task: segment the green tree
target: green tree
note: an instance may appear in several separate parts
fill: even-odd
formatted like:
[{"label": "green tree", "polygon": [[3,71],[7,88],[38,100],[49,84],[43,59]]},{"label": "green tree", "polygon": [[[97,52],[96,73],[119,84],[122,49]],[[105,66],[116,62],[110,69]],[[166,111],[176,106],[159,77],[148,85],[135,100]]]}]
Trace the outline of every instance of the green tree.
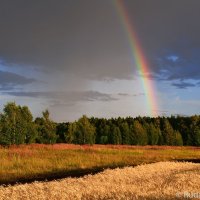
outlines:
[{"label": "green tree", "polygon": [[96,143],[99,144],[107,144],[109,142],[110,130],[110,126],[108,124],[108,120],[104,119],[99,119],[99,125],[97,125],[96,130]]},{"label": "green tree", "polygon": [[48,144],[52,144],[56,142],[58,136],[56,134],[56,124],[49,118],[49,114],[50,115],[48,110],[46,110],[42,113],[43,115],[43,117],[41,118],[36,118],[35,122],[37,125],[38,129],[38,133],[37,142],[42,143]]},{"label": "green tree", "polygon": [[75,138],[75,134],[77,130],[77,126],[76,123],[70,123],[68,128],[67,132],[64,133],[65,141],[68,143],[76,143]]},{"label": "green tree", "polygon": [[189,133],[192,143],[192,145],[199,146],[200,146],[200,117],[196,115],[194,117],[193,115],[190,119],[191,123],[190,121],[190,127],[189,125],[190,129]]},{"label": "green tree", "polygon": [[177,146],[183,146],[183,140],[181,135],[179,131],[174,131],[174,145]]},{"label": "green tree", "polygon": [[163,124],[163,133],[164,143],[167,145],[173,145],[174,143],[174,131],[168,120],[169,119],[164,119]]},{"label": "green tree", "polygon": [[110,126],[106,124],[103,128],[101,125],[100,130],[100,138],[99,143],[102,144],[108,144],[109,140],[110,133],[111,129],[110,131]]},{"label": "green tree", "polygon": [[148,143],[148,139],[146,131],[143,127],[138,120],[135,120],[133,123],[133,125],[131,125],[130,130],[130,136],[131,144],[136,145],[147,145]]},{"label": "green tree", "polygon": [[113,125],[111,130],[112,132],[112,144],[118,144],[116,145],[122,144],[122,140],[121,133],[119,127],[118,127],[114,125]]},{"label": "green tree", "polygon": [[21,124],[19,123],[21,127],[21,128],[24,132],[25,136],[25,143],[30,144],[30,143],[34,143],[38,134],[35,123],[33,121],[33,117],[28,107],[26,106],[22,106],[24,107],[20,107],[21,119]]},{"label": "green tree", "polygon": [[62,143],[66,142],[66,140],[65,136],[68,131],[69,125],[69,123],[58,123],[56,127],[56,131],[57,139],[56,143]]},{"label": "green tree", "polygon": [[192,133],[193,145],[198,146],[200,146],[200,127],[194,127],[192,131]]},{"label": "green tree", "polygon": [[148,138],[148,144],[152,145],[156,145],[158,144],[160,129],[156,128],[153,124],[154,123],[149,123],[151,124],[146,124],[146,130]]},{"label": "green tree", "polygon": [[123,122],[120,126],[120,128],[122,139],[122,144],[128,144],[126,145],[130,144],[130,130],[127,122]]},{"label": "green tree", "polygon": [[161,145],[165,145],[164,138],[162,132],[160,130],[159,134],[158,143],[156,144]]},{"label": "green tree", "polygon": [[108,144],[108,136],[102,135],[104,136],[101,136],[100,140],[100,144]]},{"label": "green tree", "polygon": [[177,130],[181,133],[183,141],[183,145],[192,145],[191,131],[190,124],[190,120],[191,122],[190,118],[181,116],[178,116],[176,120],[177,126]]},{"label": "green tree", "polygon": [[89,120],[86,115],[84,115],[76,122],[75,135],[74,133],[75,137],[75,143],[82,144],[94,144],[95,142],[95,128],[89,121]]},{"label": "green tree", "polygon": [[0,143],[6,145],[17,144],[30,143],[34,142],[37,135],[37,132],[35,124],[33,123],[33,119],[32,115],[27,106],[17,106],[14,102],[10,102],[5,105],[3,112],[0,116],[0,125],[1,123],[0,130]]}]

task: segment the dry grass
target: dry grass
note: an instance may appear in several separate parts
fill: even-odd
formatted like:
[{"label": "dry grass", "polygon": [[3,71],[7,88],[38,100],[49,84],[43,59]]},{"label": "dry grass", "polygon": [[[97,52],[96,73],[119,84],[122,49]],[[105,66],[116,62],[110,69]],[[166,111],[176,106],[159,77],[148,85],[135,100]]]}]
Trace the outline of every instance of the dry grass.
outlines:
[{"label": "dry grass", "polygon": [[[94,175],[90,175],[80,178],[67,178],[59,181],[43,182],[35,182],[31,184],[22,184],[6,187],[0,186],[0,199],[5,200],[24,200],[28,199],[30,200],[34,199],[41,200],[47,199],[56,200],[76,200],[80,199],[83,200],[108,199],[112,200],[145,199],[160,199],[184,199],[184,194],[186,198],[193,193],[200,193],[200,164],[189,163],[163,162],[158,162],[158,163],[142,165],[135,167],[127,167],[122,169],[106,170],[104,172]],[[175,197],[178,193],[179,197]],[[194,199],[193,197],[188,199]]]},{"label": "dry grass", "polygon": [[89,171],[93,169],[110,167],[125,166],[134,166],[139,164],[156,162],[161,161],[167,161],[175,159],[191,159],[200,158],[200,148],[194,147],[178,147],[156,146],[140,146],[106,145],[95,145],[91,146],[87,145],[79,146],[81,145],[69,145],[65,144],[45,145],[33,144],[29,145],[12,146],[9,148],[0,148],[0,183],[6,183],[15,181],[42,178],[40,177],[47,178],[52,175],[58,175],[63,177],[64,175],[69,174],[74,170],[78,172],[85,169],[89,169]]}]

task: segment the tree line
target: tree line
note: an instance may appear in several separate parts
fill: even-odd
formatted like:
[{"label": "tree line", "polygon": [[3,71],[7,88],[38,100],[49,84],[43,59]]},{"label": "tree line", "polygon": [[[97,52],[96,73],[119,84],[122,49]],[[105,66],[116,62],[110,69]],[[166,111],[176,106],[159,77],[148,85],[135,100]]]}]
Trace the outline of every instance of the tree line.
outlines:
[{"label": "tree line", "polygon": [[74,122],[58,123],[55,122],[50,119],[50,114],[48,110],[46,110],[42,113],[42,117],[33,118],[32,114],[27,106],[16,105],[14,102],[10,102],[5,105],[2,113],[0,113],[0,144],[3,145],[41,143],[47,144],[62,143],[87,144],[116,144],[129,145],[171,145],[180,146],[185,145],[196,146],[200,146],[200,116],[196,115],[188,117],[184,116],[158,117],[138,117],[134,118],[132,117],[120,118],[122,117],[108,119],[104,118],[97,118],[93,117],[89,118],[84,115],[78,120]]}]

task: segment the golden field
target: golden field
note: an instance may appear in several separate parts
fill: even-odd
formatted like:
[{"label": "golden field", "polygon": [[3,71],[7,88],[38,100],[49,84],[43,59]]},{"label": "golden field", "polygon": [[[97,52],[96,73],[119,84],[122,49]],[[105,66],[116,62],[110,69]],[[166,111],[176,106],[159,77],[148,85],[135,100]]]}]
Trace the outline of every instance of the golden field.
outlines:
[{"label": "golden field", "polygon": [[90,173],[101,171],[106,168],[113,168],[127,166],[135,166],[140,164],[157,162],[160,161],[168,161],[194,159],[200,159],[200,148],[196,147],[183,147],[161,146],[134,146],[112,145],[95,145],[91,146],[87,145],[80,146],[80,145],[61,144],[49,145],[31,144],[33,145],[27,145],[11,146],[7,148],[0,147],[0,183],[3,184],[27,181],[61,178],[71,176],[75,176],[75,177]]},{"label": "golden field", "polygon": [[189,199],[193,199],[200,196],[200,164],[181,162],[159,162],[157,163],[140,165],[136,167],[131,167],[119,168],[112,170],[108,169],[95,175],[89,175],[79,178],[68,178],[57,181],[43,182],[34,182],[30,184],[22,184],[6,187],[0,186],[0,199],[5,200],[33,200],[31,199],[44,200],[48,199],[55,200],[108,200],[142,200],[144,199],[149,200],[160,199],[158,200]]}]

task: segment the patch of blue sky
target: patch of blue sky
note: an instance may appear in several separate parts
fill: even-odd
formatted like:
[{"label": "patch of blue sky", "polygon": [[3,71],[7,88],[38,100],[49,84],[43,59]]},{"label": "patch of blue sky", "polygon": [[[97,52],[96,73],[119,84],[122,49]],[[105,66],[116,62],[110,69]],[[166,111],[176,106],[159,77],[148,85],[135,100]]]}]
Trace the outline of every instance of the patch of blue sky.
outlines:
[{"label": "patch of blue sky", "polygon": [[39,71],[35,69],[37,68],[34,67],[28,66],[27,67],[26,69],[24,66],[17,65],[15,64],[7,65],[9,64],[4,64],[0,59],[0,71],[15,73],[16,74],[30,78],[41,78],[39,77],[43,74]]}]

